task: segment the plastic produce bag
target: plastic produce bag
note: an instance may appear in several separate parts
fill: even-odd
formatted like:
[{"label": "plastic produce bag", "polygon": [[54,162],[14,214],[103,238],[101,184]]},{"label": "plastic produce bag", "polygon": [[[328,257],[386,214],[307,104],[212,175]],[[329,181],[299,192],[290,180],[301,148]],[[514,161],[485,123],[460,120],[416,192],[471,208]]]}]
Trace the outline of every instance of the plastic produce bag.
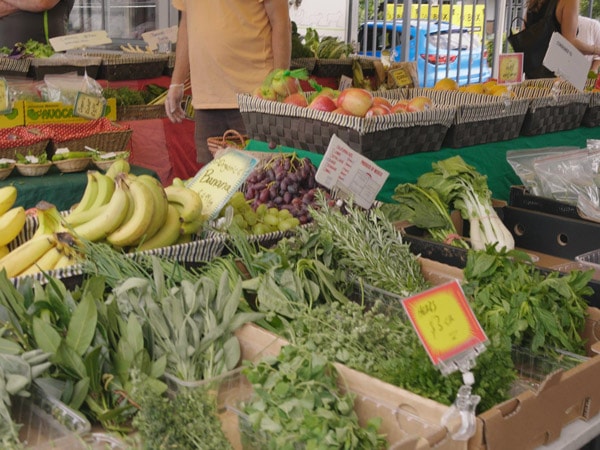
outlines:
[{"label": "plastic produce bag", "polygon": [[60,102],[69,105],[75,105],[77,94],[80,92],[100,97],[102,96],[102,87],[96,80],[86,75],[80,76],[75,72],[67,74],[53,74],[45,75],[44,80],[44,85],[41,89],[42,97],[45,101],[54,102]]}]

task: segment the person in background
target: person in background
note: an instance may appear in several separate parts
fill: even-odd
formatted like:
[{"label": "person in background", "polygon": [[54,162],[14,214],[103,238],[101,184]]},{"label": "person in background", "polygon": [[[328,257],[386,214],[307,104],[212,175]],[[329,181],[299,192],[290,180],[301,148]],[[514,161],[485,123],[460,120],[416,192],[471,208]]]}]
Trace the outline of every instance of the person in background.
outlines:
[{"label": "person in background", "polygon": [[167,117],[174,123],[179,123],[186,117],[181,105],[185,80],[190,79],[195,123],[195,139],[198,163],[205,164],[213,160],[207,144],[207,138],[222,135],[229,129],[235,129],[244,135],[244,125],[235,94],[252,92],[274,68],[288,69],[291,61],[291,25],[288,0],[172,0],[173,6],[181,12],[176,45],[175,64],[165,104]]},{"label": "person in background", "polygon": [[31,39],[41,43],[47,44],[49,38],[66,35],[69,16],[75,0],[0,0],[0,47],[12,48],[17,43],[25,43]]},{"label": "person in background", "polygon": [[[600,46],[586,43],[577,37],[577,33],[579,18],[579,0],[557,0],[554,16],[556,28],[561,34],[565,38],[582,53],[585,55],[600,55]],[[534,24],[543,18],[547,9],[553,2],[550,0],[528,0],[527,4],[526,21],[526,26]],[[527,78],[539,78],[554,77],[553,73],[542,65],[536,73],[527,74]]]},{"label": "person in background", "polygon": [[[600,22],[596,19],[580,16],[578,24],[578,30],[577,37],[588,44],[596,46],[600,49]],[[586,55],[590,63],[590,70],[597,73],[600,66],[600,56],[596,55]]]}]

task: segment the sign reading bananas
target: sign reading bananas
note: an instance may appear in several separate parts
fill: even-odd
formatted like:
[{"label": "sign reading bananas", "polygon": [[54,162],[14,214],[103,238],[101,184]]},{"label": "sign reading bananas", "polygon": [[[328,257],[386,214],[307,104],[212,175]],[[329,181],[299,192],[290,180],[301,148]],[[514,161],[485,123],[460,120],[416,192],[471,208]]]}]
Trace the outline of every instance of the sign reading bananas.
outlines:
[{"label": "sign reading bananas", "polygon": [[[440,15],[440,5],[431,5],[424,4],[418,5],[412,4],[411,19],[434,20],[440,20],[446,22],[452,22],[452,24],[459,24],[466,28],[472,29],[475,34],[481,38],[483,38],[485,23],[485,5],[472,5],[467,4],[461,5],[453,5],[445,4],[441,5],[441,18]],[[386,20],[393,20],[395,10],[397,19],[402,19],[403,13],[403,4],[393,5],[387,4]],[[428,9],[431,8],[431,13]]]},{"label": "sign reading bananas", "polygon": [[250,174],[258,162],[258,160],[246,152],[240,151],[233,149],[227,149],[221,153],[216,158],[206,165],[190,180],[186,183],[186,187],[190,188],[198,193],[202,199],[202,214],[210,220],[216,218],[219,213],[233,194],[238,191]]}]

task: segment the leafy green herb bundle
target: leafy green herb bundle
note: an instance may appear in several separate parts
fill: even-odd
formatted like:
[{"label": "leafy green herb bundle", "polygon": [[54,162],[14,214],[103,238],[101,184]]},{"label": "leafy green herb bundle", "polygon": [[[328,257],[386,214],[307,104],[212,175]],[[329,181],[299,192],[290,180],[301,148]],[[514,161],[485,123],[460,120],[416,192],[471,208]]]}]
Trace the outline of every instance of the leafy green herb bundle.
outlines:
[{"label": "leafy green herb bundle", "polygon": [[133,420],[133,425],[138,432],[141,443],[141,448],[149,450],[166,449],[212,449],[227,450],[233,448],[225,436],[217,413],[216,400],[213,392],[205,387],[198,387],[193,389],[183,388],[176,392],[173,397],[149,395],[143,391],[135,393],[135,397],[141,407]]},{"label": "leafy green herb bundle", "polygon": [[533,353],[560,349],[579,354],[584,354],[584,342],[580,334],[583,329],[588,305],[584,297],[591,295],[592,291],[588,284],[594,271],[573,271],[565,276],[556,271],[543,273],[531,263],[531,259],[526,253],[518,251],[497,251],[489,247],[484,251],[470,251],[467,256],[467,263],[464,271],[465,281],[463,290],[471,302],[475,314],[491,340],[498,340],[508,347],[512,345],[530,349]]},{"label": "leafy green herb bundle", "polygon": [[360,426],[354,407],[354,394],[348,392],[344,393],[338,386],[338,376],[334,365],[318,353],[314,353],[305,348],[288,345],[283,347],[277,357],[268,357],[257,363],[247,363],[242,371],[252,385],[254,392],[251,398],[242,402],[241,407],[245,416],[240,421],[242,430],[249,439],[249,448],[264,450],[325,449],[358,449],[362,450],[387,448],[387,443],[382,435],[377,433],[381,421],[378,417],[370,419],[364,428]]}]

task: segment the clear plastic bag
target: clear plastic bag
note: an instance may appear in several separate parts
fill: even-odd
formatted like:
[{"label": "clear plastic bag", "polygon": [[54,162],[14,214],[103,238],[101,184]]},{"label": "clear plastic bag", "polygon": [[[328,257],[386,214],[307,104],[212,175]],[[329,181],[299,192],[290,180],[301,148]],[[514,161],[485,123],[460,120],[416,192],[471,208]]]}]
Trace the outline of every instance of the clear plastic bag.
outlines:
[{"label": "clear plastic bag", "polygon": [[525,187],[531,194],[539,196],[544,196],[542,191],[541,182],[534,168],[534,163],[536,159],[572,151],[582,150],[577,147],[548,147],[544,148],[527,150],[518,150],[508,151],[506,155],[507,161],[511,166]]},{"label": "clear plastic bag", "polygon": [[74,72],[66,74],[49,74],[44,77],[44,85],[41,89],[42,96],[45,101],[54,102],[60,102],[69,105],[75,105],[76,97],[79,92],[97,96],[102,96],[102,87],[96,80],[86,75],[81,76]]}]

